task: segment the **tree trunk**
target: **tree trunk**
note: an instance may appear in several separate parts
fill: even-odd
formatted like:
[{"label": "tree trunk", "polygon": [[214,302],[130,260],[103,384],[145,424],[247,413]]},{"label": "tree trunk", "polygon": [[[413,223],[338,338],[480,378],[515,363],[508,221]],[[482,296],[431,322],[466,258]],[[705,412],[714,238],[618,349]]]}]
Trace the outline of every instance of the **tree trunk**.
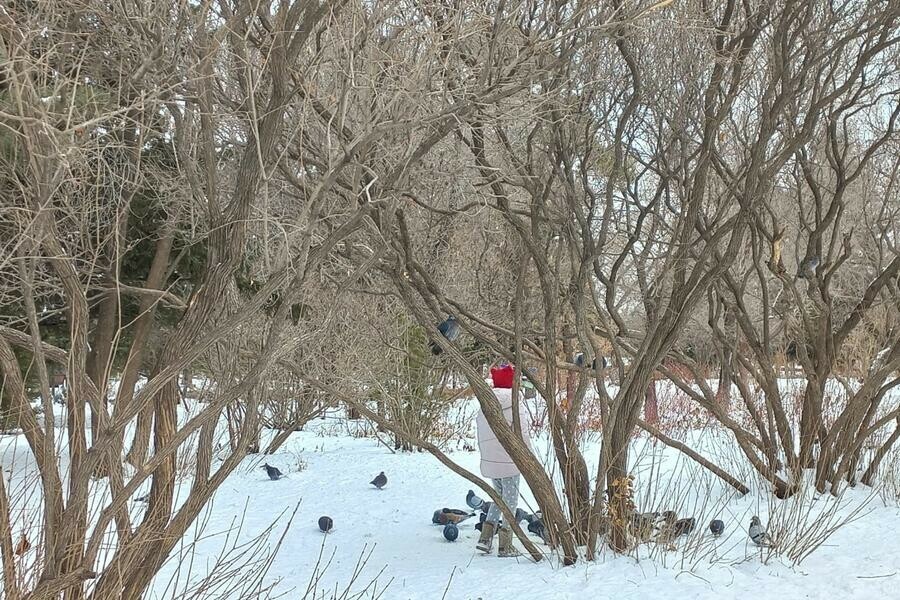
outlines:
[{"label": "tree trunk", "polygon": [[644,420],[651,425],[658,425],[659,421],[658,400],[657,401],[656,380],[652,378],[646,389],[644,405]]},{"label": "tree trunk", "polygon": [[[86,368],[88,375],[95,385],[100,394],[99,402],[108,410],[107,386],[110,370],[113,341],[118,329],[118,297],[112,290],[104,294],[100,304],[97,322],[91,342],[91,349],[88,355]],[[99,417],[95,410],[91,412],[91,430],[93,439],[100,430]]]},{"label": "tree trunk", "polygon": [[900,437],[900,417],[896,419],[897,425],[892,433],[886,441],[877,450],[871,462],[862,476],[861,481],[864,485],[872,486],[881,463],[890,450]]},{"label": "tree trunk", "polygon": [[[115,414],[123,411],[131,402],[140,371],[152,326],[157,304],[151,296],[143,296],[139,305],[140,313],[134,324],[133,340],[125,366],[116,399]],[[146,288],[155,290],[162,289],[165,283],[164,279],[168,266],[174,239],[173,234],[169,233],[157,241],[155,252],[145,284]],[[140,412],[137,421],[135,435],[126,459],[129,464],[138,467],[146,460],[152,424],[152,407],[148,406]]]},{"label": "tree trunk", "polygon": [[613,437],[613,450],[607,472],[607,479],[609,487],[609,512],[612,517],[610,521],[610,536],[609,545],[616,553],[625,553],[628,548],[627,526],[628,517],[632,509],[630,498],[616,491],[623,488],[623,483],[628,476],[627,465],[627,439],[623,439],[619,433]]}]

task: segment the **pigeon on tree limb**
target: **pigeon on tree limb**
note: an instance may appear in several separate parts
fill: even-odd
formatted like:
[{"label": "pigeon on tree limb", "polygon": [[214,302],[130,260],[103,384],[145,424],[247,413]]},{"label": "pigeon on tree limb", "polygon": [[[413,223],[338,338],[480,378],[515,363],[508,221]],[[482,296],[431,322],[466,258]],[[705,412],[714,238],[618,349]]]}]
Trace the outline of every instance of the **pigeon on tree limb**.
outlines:
[{"label": "pigeon on tree limb", "polygon": [[797,278],[802,279],[806,278],[814,273],[820,262],[820,258],[814,255],[805,260],[800,266],[797,274]]},{"label": "pigeon on tree limb", "polygon": [[[438,331],[450,342],[454,342],[460,336],[460,327],[454,316],[449,315],[448,318],[437,326]],[[432,341],[430,343],[432,354],[439,355],[444,351],[436,342]]]},{"label": "pigeon on tree limb", "polygon": [[758,516],[752,516],[748,534],[755,545],[762,547],[771,547],[772,545],[771,541],[765,529],[762,525]]},{"label": "pigeon on tree limb", "polygon": [[387,484],[387,478],[384,472],[382,471],[369,483],[374,486],[380,490]]}]

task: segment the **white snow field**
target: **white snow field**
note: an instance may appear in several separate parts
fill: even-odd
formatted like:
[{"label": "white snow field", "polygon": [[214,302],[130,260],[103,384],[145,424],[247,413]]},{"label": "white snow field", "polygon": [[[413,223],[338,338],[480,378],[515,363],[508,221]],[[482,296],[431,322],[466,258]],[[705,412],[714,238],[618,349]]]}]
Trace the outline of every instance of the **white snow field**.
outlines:
[{"label": "white snow field", "polygon": [[[787,501],[779,501],[766,492],[738,455],[725,432],[711,427],[695,428],[677,436],[751,485],[753,491],[744,497],[676,451],[640,436],[633,444],[638,508],[643,511],[672,509],[697,519],[699,527],[670,550],[649,543],[628,556],[615,556],[606,548],[596,561],[566,568],[534,537],[548,557],[536,564],[526,558],[504,559],[475,552],[477,516],[462,524],[457,542],[445,541],[439,526],[431,525],[432,512],[443,507],[466,509],[465,495],[472,486],[426,453],[392,453],[363,422],[348,422],[335,412],[295,433],[274,456],[250,455],[227,481],[156,579],[150,598],[180,597],[210,573],[222,578],[253,557],[259,562],[237,573],[247,585],[290,598],[348,598],[498,600],[601,598],[743,599],[763,596],[782,599],[822,598],[869,599],[900,597],[900,515],[896,485],[874,489],[863,486],[847,489],[839,499],[806,491]],[[0,455],[10,491],[34,484],[36,472],[21,435],[0,437]],[[778,552],[761,551],[750,543],[746,533],[751,515],[758,514],[779,543]],[[449,457],[477,474],[479,453],[464,449],[471,429],[451,445]],[[797,539],[816,537],[822,544],[798,565],[795,560],[807,545]],[[260,467],[264,461],[280,468],[288,477],[271,482]],[[722,518],[727,528],[716,540],[706,528],[711,518]],[[546,437],[538,435],[534,444],[542,459],[551,466]],[[334,530],[326,535],[318,531],[317,519],[324,514],[334,519]],[[381,492],[367,483],[382,470],[388,475],[389,483]],[[458,407],[464,423],[473,421],[475,406],[470,400]],[[589,438],[584,452],[589,461],[596,461],[599,445]],[[535,504],[523,481],[521,506],[534,510]],[[213,585],[202,598],[230,597]],[[32,495],[15,510],[34,510],[36,499]],[[144,505],[134,502],[133,517],[139,520]],[[182,499],[190,486],[190,478],[181,485]],[[271,558],[266,572],[259,570]]]}]

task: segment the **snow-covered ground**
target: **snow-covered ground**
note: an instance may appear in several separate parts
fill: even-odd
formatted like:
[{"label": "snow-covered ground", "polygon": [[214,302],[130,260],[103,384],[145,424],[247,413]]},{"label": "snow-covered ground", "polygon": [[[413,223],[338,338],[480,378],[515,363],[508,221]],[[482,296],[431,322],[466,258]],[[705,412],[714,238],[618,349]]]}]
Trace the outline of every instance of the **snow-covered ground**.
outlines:
[{"label": "snow-covered ground", "polygon": [[[249,456],[219,490],[213,501],[156,580],[151,597],[174,597],[210,572],[221,575],[253,556],[259,568],[276,551],[261,584],[300,598],[312,585],[319,593],[308,597],[366,598],[488,600],[591,598],[628,598],[726,599],[765,596],[785,599],[830,597],[867,599],[897,597],[900,580],[900,510],[895,499],[863,486],[848,490],[839,500],[807,492],[785,503],[771,498],[749,474],[723,432],[708,428],[686,433],[692,445],[724,466],[746,476],[755,489],[744,498],[672,449],[642,438],[634,442],[637,503],[640,510],[676,509],[681,516],[695,516],[700,526],[670,552],[653,545],[643,546],[633,556],[615,556],[607,550],[594,562],[563,568],[552,554],[537,564],[525,558],[501,559],[475,552],[475,517],[462,524],[458,541],[448,542],[431,522],[432,513],[439,508],[465,508],[465,494],[471,486],[426,453],[393,453],[374,437],[359,435],[361,426],[330,414],[292,435],[275,456]],[[784,553],[770,555],[749,544],[745,529],[754,513],[767,522],[785,549],[802,545],[796,538],[835,528],[814,553],[798,565]],[[0,455],[11,489],[24,484],[28,465],[21,436],[0,437]],[[462,466],[478,473],[478,453],[465,450],[461,440],[448,455]],[[726,533],[714,540],[705,528],[711,518],[725,520]],[[288,477],[271,482],[259,466],[265,461],[280,468]],[[317,519],[324,514],[333,518],[335,529],[327,536],[317,529]],[[382,470],[390,481],[381,492],[367,483]],[[546,438],[536,437],[536,451],[551,465]],[[584,451],[589,460],[596,460],[597,446],[592,440]],[[250,587],[257,568],[246,566],[242,574]],[[525,509],[536,506],[528,490],[522,489]],[[222,590],[211,588],[206,598],[224,598]],[[138,519],[143,505],[134,503],[134,516]],[[461,413],[471,416],[471,404]]]}]

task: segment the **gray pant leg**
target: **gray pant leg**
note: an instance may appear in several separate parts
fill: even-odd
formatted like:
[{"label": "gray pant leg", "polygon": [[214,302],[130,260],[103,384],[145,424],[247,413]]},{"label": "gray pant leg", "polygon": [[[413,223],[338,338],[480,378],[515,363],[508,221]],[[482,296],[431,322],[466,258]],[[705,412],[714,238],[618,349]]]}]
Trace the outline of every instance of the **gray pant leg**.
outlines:
[{"label": "gray pant leg", "polygon": [[[496,503],[492,503],[489,510],[486,518],[486,522],[490,523],[496,527],[501,517],[501,512]],[[502,496],[503,496],[503,485],[504,479],[492,479],[492,484],[496,492]]]},{"label": "gray pant leg", "polygon": [[[492,479],[492,483],[494,488],[513,513],[517,506],[520,475],[498,479]],[[500,508],[494,503],[488,512],[486,520],[496,526],[500,519],[501,515]]]}]

